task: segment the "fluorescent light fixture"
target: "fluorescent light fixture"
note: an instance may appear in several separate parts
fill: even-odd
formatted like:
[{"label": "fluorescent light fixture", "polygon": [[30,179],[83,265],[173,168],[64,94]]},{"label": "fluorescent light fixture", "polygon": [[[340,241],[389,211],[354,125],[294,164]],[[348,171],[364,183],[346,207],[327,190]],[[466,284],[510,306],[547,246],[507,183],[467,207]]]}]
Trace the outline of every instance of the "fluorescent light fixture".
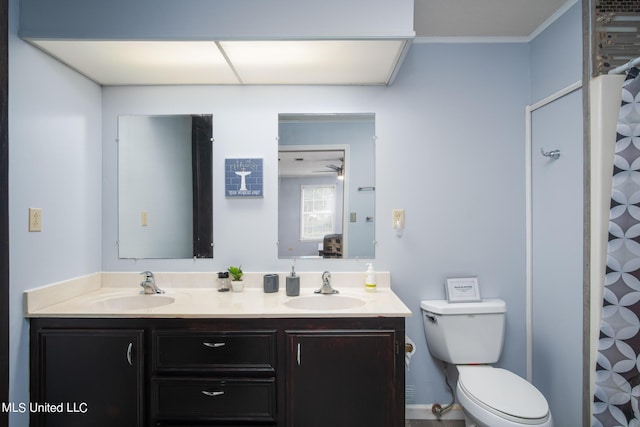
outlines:
[{"label": "fluorescent light fixture", "polygon": [[212,42],[164,41],[82,41],[42,40],[34,43],[38,46],[60,60],[98,83],[105,85],[149,84],[205,84],[213,82],[221,84],[235,84],[237,80],[218,48]]},{"label": "fluorescent light fixture", "polygon": [[219,42],[243,82],[249,84],[385,84],[389,82],[404,48],[404,40],[313,40],[311,41],[245,41]]},{"label": "fluorescent light fixture", "polygon": [[407,41],[398,39],[364,39],[360,40],[309,40],[299,41],[289,40],[267,41],[101,41],[79,40],[31,40],[33,44],[95,81],[103,85],[192,84],[337,84],[384,85],[390,82],[403,56]]}]

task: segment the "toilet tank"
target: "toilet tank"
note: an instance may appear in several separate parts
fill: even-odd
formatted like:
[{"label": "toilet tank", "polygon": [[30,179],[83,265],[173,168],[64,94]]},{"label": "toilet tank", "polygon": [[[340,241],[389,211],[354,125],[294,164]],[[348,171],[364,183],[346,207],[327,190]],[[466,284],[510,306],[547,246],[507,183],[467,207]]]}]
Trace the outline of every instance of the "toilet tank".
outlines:
[{"label": "toilet tank", "polygon": [[427,344],[432,355],[440,360],[453,364],[489,364],[497,362],[501,354],[504,337],[504,320],[506,309],[505,301],[498,299],[488,299],[480,302],[458,303],[450,303],[445,300],[431,300],[421,301],[421,308]]}]

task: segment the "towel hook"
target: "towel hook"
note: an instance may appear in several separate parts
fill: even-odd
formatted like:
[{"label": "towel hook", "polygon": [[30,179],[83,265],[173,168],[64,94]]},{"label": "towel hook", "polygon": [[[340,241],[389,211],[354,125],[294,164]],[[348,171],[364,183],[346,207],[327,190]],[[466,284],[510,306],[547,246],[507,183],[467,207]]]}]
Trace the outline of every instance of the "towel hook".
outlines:
[{"label": "towel hook", "polygon": [[554,160],[557,160],[560,156],[560,150],[556,149],[548,152],[545,152],[543,148],[541,148],[540,151],[543,156],[548,157]]}]

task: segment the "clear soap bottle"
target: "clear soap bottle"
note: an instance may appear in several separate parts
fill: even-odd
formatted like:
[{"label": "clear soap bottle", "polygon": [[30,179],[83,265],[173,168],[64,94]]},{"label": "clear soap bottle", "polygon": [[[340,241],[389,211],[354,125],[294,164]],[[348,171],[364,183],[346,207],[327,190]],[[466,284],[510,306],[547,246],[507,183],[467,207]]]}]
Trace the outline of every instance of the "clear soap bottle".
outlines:
[{"label": "clear soap bottle", "polygon": [[367,270],[365,274],[365,289],[366,291],[375,292],[377,287],[376,277],[376,273],[374,269],[373,268],[373,264],[368,262],[367,266],[368,266]]}]

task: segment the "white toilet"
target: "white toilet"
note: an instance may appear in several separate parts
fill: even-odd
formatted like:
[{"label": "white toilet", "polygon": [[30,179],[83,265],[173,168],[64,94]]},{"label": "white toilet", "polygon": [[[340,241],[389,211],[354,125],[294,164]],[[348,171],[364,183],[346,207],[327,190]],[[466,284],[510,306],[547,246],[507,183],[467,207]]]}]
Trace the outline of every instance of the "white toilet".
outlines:
[{"label": "white toilet", "polygon": [[465,303],[450,303],[444,300],[421,301],[421,307],[427,344],[432,355],[445,362],[456,365],[459,374],[456,389],[456,395],[465,415],[465,426],[470,427],[518,427],[523,426],[553,427],[552,417],[546,399],[533,385],[517,375],[507,370],[490,366],[498,360],[502,351],[506,306],[504,301],[497,299],[489,299],[481,302]]}]

